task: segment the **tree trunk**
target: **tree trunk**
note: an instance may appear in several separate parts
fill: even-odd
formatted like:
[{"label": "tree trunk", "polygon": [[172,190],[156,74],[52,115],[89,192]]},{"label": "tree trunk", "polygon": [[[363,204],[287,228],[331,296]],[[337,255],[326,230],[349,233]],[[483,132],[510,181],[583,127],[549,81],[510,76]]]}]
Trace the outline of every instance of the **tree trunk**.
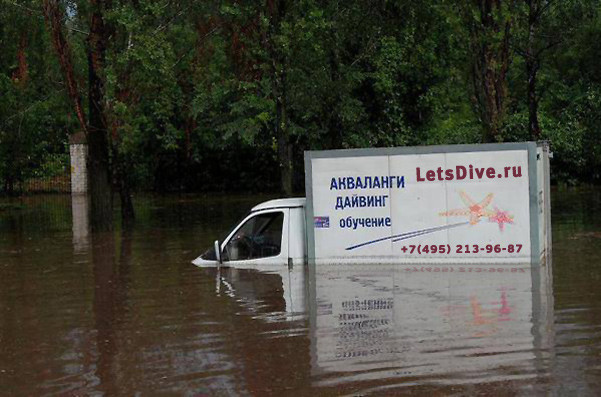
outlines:
[{"label": "tree trunk", "polygon": [[292,193],[292,148],[290,142],[289,132],[287,123],[286,104],[286,92],[285,87],[286,73],[284,68],[280,78],[276,78],[279,94],[276,99],[276,131],[278,150],[278,157],[280,169],[281,183],[281,187],[282,193],[289,197]]},{"label": "tree trunk", "polygon": [[342,124],[339,116],[338,107],[341,95],[339,91],[340,79],[340,57],[339,50],[334,46],[332,46],[329,57],[330,71],[330,77],[332,85],[336,90],[329,101],[328,111],[330,112],[328,126],[329,149],[339,149],[343,148],[344,138]]},{"label": "tree trunk", "polygon": [[277,148],[278,160],[280,171],[280,185],[282,193],[289,197],[292,193],[292,150],[288,128],[286,98],[286,59],[275,46],[274,37],[280,30],[280,25],[286,13],[286,4],[285,0],[279,0],[276,2],[272,1],[268,2],[268,6],[270,13],[270,20],[268,46],[272,62],[274,81],[274,96],[276,108],[275,133]]},{"label": "tree trunk", "polygon": [[116,120],[113,120],[111,131],[112,164],[113,178],[113,183],[118,189],[121,205],[121,215],[123,224],[131,224],[135,218],[135,214],[131,194],[131,187],[127,173],[127,169],[130,168],[127,156],[120,154],[119,149],[121,142],[118,132],[118,126]]},{"label": "tree trunk", "polygon": [[89,104],[88,127],[88,147],[89,153],[88,164],[91,204],[91,225],[93,230],[98,231],[112,229],[113,218],[112,203],[112,192],[110,180],[108,132],[104,115],[104,89],[103,72],[106,47],[106,34],[103,16],[104,2],[100,0],[91,0],[92,14],[91,18],[90,31],[88,38],[88,77],[89,89],[88,94]]},{"label": "tree trunk", "polygon": [[121,208],[122,219],[125,224],[131,224],[135,219],[135,215],[132,198],[131,191],[128,183],[124,181],[123,185],[122,185],[120,190]]},{"label": "tree trunk", "polygon": [[82,127],[87,134],[88,148],[88,173],[91,203],[90,212],[91,225],[93,230],[110,230],[112,226],[112,199],[109,164],[109,148],[106,124],[104,116],[104,89],[102,73],[103,69],[107,37],[102,11],[107,3],[102,0],[90,0],[91,14],[90,30],[87,43],[88,59],[88,89],[89,111],[87,123],[83,111],[81,98],[71,58],[70,47],[62,29],[64,17],[57,0],[44,0],[43,5],[44,16],[52,36],[53,45],[57,53],[66,82],[69,96],[73,103],[75,112]]},{"label": "tree trunk", "polygon": [[65,18],[59,6],[58,0],[43,0],[43,7],[44,17],[52,38],[53,46],[57,54],[62,71],[65,78],[69,97],[73,104],[75,112],[82,129],[87,133],[87,126],[78,85],[73,66],[72,57],[69,44],[63,32],[62,25]]},{"label": "tree trunk", "polygon": [[5,182],[5,190],[7,194],[7,195],[12,196],[14,193],[14,180],[12,176],[13,175],[10,175],[6,177]]},{"label": "tree trunk", "polygon": [[531,140],[539,140],[541,133],[538,118],[538,99],[536,91],[536,83],[537,75],[540,65],[538,57],[535,52],[534,45],[536,33],[536,27],[539,17],[539,5],[537,0],[528,0],[529,12],[528,21],[529,26],[526,53],[526,68],[528,83],[528,90],[529,126],[529,135]]},{"label": "tree trunk", "polygon": [[28,67],[26,54],[27,44],[27,33],[25,30],[21,35],[17,52],[17,60],[18,66],[16,70],[13,75],[13,80],[22,88],[25,86],[28,78]]},{"label": "tree trunk", "polygon": [[[472,66],[472,76],[476,101],[476,108],[479,114],[483,127],[483,142],[491,142],[500,141],[502,138],[500,134],[506,112],[507,100],[507,74],[511,61],[509,44],[512,20],[510,15],[504,15],[502,0],[484,0],[477,2],[480,20],[474,21],[472,11],[468,9],[467,17],[470,22],[469,26],[471,35],[471,47],[474,58]],[[509,14],[512,10],[512,0],[506,0],[509,4]],[[501,40],[496,39],[500,36]]]},{"label": "tree trunk", "polygon": [[538,65],[530,65],[530,62],[527,62],[528,84],[528,96],[529,118],[529,133],[530,139],[535,140],[539,140],[541,135],[541,131],[538,118],[538,98],[536,92],[536,81],[538,69]]},{"label": "tree trunk", "polygon": [[130,225],[135,219],[135,213],[132,198],[130,184],[126,172],[126,161],[117,154],[117,150],[115,150],[113,157],[115,159],[115,180],[118,186],[119,194],[121,205],[121,217],[124,225]]}]

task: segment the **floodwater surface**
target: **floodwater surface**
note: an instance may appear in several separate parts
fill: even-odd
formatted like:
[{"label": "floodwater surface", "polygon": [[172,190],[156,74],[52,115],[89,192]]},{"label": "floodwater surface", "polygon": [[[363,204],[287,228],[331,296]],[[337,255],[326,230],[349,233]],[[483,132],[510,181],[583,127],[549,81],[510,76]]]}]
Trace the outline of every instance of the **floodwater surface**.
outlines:
[{"label": "floodwater surface", "polygon": [[601,392],[601,190],[555,192],[552,197],[553,235],[553,261],[533,271],[527,267],[474,265],[472,271],[448,266],[334,266],[319,268],[312,275],[302,266],[262,269],[200,269],[189,262],[234,226],[253,205],[269,197],[199,196],[142,197],[136,199],[137,220],[131,228],[93,235],[88,229],[86,199],[57,195],[4,200],[0,206],[0,395],[358,395],[374,394],[597,395]]}]

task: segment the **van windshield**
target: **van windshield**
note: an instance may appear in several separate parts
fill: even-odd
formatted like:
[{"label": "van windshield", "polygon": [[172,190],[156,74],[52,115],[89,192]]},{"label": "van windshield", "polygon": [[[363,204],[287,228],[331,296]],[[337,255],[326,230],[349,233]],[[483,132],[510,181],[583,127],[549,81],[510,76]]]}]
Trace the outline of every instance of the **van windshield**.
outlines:
[{"label": "van windshield", "polygon": [[[214,245],[210,246],[205,252],[202,253],[200,257],[205,260],[213,261],[217,261],[216,253],[215,252]],[[223,236],[223,237],[218,240],[220,243],[224,241],[231,233],[241,222],[241,221],[247,217],[248,217],[249,213],[246,213],[243,217],[239,218],[237,222],[232,225],[234,225],[233,229],[228,229],[228,230]]]},{"label": "van windshield", "polygon": [[249,219],[240,227],[237,230],[226,246],[224,252],[224,261],[233,261],[255,259],[275,256],[279,255],[281,251],[282,231],[284,214],[280,211],[275,212],[265,213],[256,215]]}]

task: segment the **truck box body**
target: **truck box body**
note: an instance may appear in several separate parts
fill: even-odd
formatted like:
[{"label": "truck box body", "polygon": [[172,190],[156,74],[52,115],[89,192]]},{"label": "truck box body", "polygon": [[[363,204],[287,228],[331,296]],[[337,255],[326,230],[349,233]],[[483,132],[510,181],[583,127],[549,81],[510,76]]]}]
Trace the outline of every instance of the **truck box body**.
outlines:
[{"label": "truck box body", "polygon": [[417,262],[440,263],[512,263],[539,262],[550,248],[549,153],[547,143],[519,143],[438,146],[320,151],[305,152],[307,242],[309,263],[412,263]]}]

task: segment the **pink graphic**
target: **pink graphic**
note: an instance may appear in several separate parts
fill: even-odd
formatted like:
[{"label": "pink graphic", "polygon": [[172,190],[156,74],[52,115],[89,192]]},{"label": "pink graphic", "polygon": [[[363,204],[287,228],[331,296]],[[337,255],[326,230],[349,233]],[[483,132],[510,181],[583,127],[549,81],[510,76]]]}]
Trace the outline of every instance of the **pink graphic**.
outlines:
[{"label": "pink graphic", "polygon": [[494,320],[489,316],[485,316],[483,311],[482,306],[475,295],[470,296],[470,303],[472,311],[473,319],[473,324],[478,325],[490,324]]},{"label": "pink graphic", "polygon": [[507,293],[504,287],[501,291],[501,298],[500,302],[493,302],[493,304],[499,304],[502,306],[498,309],[499,317],[499,321],[509,321],[512,319],[508,316],[512,313],[512,309],[509,304],[507,297]]},{"label": "pink graphic", "polygon": [[508,321],[510,320],[509,315],[512,311],[508,303],[506,291],[503,291],[501,297],[501,303],[502,307],[499,309],[499,313],[501,316],[500,320],[503,321]]},{"label": "pink graphic", "polygon": [[[494,305],[500,305],[501,307],[497,309],[492,308],[488,309],[483,309],[476,296],[472,295],[470,298],[470,303],[472,311],[472,324],[479,327],[473,336],[480,337],[490,335],[496,333],[498,329],[497,326],[499,322],[508,321],[512,321],[510,315],[513,311],[509,303],[506,290],[503,288],[501,291],[500,301],[492,302],[489,304]],[[480,328],[483,326],[490,326],[488,330]]]},{"label": "pink graphic", "polygon": [[475,293],[469,296],[469,305],[462,304],[445,306],[441,308],[441,314],[449,319],[462,320],[471,328],[473,337],[486,337],[496,334],[500,329],[502,322],[512,321],[511,315],[514,307],[510,304],[507,289],[504,287],[499,290],[501,299],[482,304]]},{"label": "pink graphic", "polygon": [[503,211],[495,207],[495,212],[493,215],[489,216],[489,221],[491,222],[495,222],[498,224],[499,228],[500,231],[503,232],[505,223],[509,223],[512,224],[514,223],[513,218],[514,217],[507,212],[508,211]]},{"label": "pink graphic", "polygon": [[493,211],[487,208],[493,200],[494,194],[490,193],[478,203],[477,203],[462,190],[459,194],[461,199],[466,206],[465,208],[455,209],[448,211],[439,213],[440,216],[467,216],[471,225],[477,225],[482,217],[487,217],[490,222],[496,222],[499,226],[500,231],[503,232],[505,223],[514,223],[513,216],[506,211],[501,210],[495,206]]}]

